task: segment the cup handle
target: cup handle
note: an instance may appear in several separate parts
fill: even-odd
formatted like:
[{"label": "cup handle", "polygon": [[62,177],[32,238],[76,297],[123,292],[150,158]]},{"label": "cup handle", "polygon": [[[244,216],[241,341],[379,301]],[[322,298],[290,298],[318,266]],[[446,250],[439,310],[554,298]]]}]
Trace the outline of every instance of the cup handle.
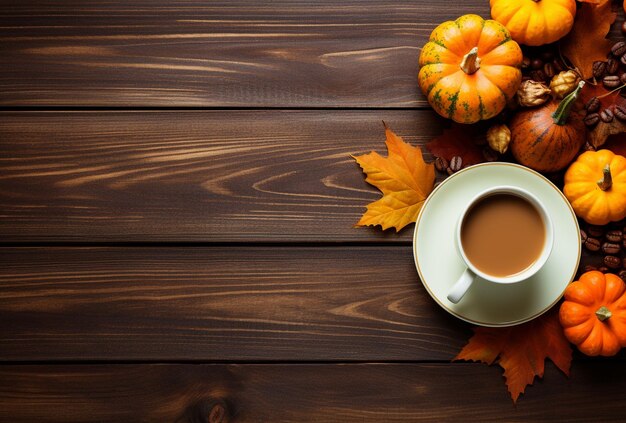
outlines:
[{"label": "cup handle", "polygon": [[455,304],[459,302],[466,293],[472,284],[476,276],[468,267],[465,270],[451,289],[447,295],[447,299],[451,302]]}]

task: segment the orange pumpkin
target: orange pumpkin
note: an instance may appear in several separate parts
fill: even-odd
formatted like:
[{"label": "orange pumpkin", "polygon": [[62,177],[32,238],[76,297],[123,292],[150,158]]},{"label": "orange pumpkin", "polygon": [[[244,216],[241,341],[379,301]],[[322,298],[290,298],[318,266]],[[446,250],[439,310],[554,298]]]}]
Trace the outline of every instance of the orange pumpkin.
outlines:
[{"label": "orange pumpkin", "polygon": [[446,21],[434,29],[427,44],[423,47],[419,60],[420,69],[418,79],[421,90],[427,97],[429,103],[438,114],[461,123],[474,123],[482,119],[492,118],[502,111],[508,102],[515,94],[521,81],[521,71],[522,53],[518,44],[512,39],[504,26],[492,20],[486,20],[476,15],[463,15],[455,21]]},{"label": "orange pumpkin", "polygon": [[611,356],[616,354],[622,346],[626,346],[626,297],[624,293],[626,289],[626,285],[618,276],[611,274],[604,274],[598,271],[590,271],[582,275],[579,280],[574,282],[568,286],[564,294],[565,300],[560,308],[559,316],[566,338],[585,354],[591,356]]},{"label": "orange pumpkin", "polygon": [[560,102],[553,101],[539,107],[523,109],[515,114],[510,123],[511,137],[510,148],[515,159],[522,164],[540,172],[554,172],[565,168],[575,157],[585,141],[586,127],[581,117],[569,119],[572,107],[584,83],[582,81],[577,88]]},{"label": "orange pumpkin", "polygon": [[501,23],[509,30],[514,40],[524,45],[536,46],[554,42],[563,37],[572,29],[576,12],[576,0],[490,0],[492,18]]}]

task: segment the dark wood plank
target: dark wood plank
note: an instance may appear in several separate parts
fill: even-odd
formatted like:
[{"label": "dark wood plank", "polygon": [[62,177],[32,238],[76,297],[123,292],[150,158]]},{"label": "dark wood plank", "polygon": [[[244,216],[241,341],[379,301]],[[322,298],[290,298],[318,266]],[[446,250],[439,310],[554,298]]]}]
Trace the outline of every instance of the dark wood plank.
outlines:
[{"label": "dark wood plank", "polygon": [[417,86],[417,61],[421,47],[437,24],[465,13],[476,13],[489,17],[488,1],[480,0],[463,1],[462,11],[456,4],[432,0],[409,2],[397,0],[369,0],[323,1],[288,0],[265,2],[254,0],[211,1],[191,0],[173,2],[162,0],[52,2],[41,0],[4,0],[0,9],[0,48],[3,64],[0,68],[0,105],[111,106],[167,106],[380,107],[410,107],[427,105]]},{"label": "dark wood plank", "polygon": [[[550,362],[546,367],[545,380],[537,382],[513,405],[506,391],[500,369],[479,364],[394,364],[310,365],[99,365],[77,366],[0,366],[0,420],[14,422],[125,422],[148,421],[189,423],[210,422],[327,422],[496,421],[519,422],[525,421],[608,422],[623,421],[623,393],[626,388],[626,368],[621,362],[607,361],[574,363],[571,379],[567,379]],[[210,412],[220,407],[226,412],[223,419],[209,419]]]},{"label": "dark wood plank", "polygon": [[158,112],[0,112],[0,240],[7,242],[38,241],[72,241],[87,242],[110,241],[202,241],[209,242],[250,241],[410,241],[413,224],[397,236],[393,231],[383,234],[378,228],[353,228],[368,203],[380,197],[379,191],[365,183],[361,170],[350,156],[376,150],[386,155],[382,118],[409,142],[423,145],[442,131],[442,122],[430,111],[228,111]]},{"label": "dark wood plank", "polygon": [[410,247],[350,247],[316,248],[273,247],[85,248],[0,248],[0,361],[65,360],[447,360],[456,354],[470,336],[468,327],[444,311],[428,296],[417,276]]}]

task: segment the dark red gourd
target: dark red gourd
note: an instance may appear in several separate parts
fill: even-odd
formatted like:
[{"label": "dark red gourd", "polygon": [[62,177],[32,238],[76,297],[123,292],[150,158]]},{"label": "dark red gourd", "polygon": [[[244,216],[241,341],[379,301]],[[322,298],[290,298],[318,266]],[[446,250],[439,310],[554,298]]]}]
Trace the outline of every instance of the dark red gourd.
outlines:
[{"label": "dark red gourd", "polygon": [[554,172],[565,168],[576,156],[585,141],[586,128],[581,116],[577,112],[573,112],[572,108],[584,83],[583,81],[577,88],[560,102],[554,100],[537,108],[533,108],[522,110],[515,114],[510,124],[511,136],[510,148],[515,159],[522,164],[540,172]]}]

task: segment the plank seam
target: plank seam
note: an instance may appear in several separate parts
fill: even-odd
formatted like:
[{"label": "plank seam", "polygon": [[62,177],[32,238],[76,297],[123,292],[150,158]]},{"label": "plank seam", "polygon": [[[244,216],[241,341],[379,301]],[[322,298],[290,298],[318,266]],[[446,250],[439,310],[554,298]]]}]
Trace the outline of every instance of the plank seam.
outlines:
[{"label": "plank seam", "polygon": [[113,112],[134,111],[238,111],[322,111],[326,110],[335,111],[412,111],[433,110],[427,106],[405,107],[345,107],[341,106],[335,107],[250,107],[208,106],[144,106],[140,107],[134,106],[34,106],[0,106],[0,112],[70,112],[109,111]]}]

